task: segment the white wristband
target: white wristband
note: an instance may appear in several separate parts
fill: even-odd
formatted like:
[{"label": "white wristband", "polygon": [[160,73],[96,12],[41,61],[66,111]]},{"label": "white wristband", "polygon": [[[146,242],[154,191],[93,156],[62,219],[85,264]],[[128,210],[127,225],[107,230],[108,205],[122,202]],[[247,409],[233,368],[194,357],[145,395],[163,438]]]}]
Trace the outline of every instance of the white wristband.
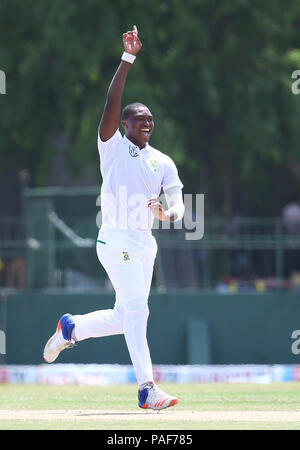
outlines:
[{"label": "white wristband", "polygon": [[136,57],[136,56],[125,51],[124,52],[121,58],[121,59],[130,63],[131,64],[133,63]]}]

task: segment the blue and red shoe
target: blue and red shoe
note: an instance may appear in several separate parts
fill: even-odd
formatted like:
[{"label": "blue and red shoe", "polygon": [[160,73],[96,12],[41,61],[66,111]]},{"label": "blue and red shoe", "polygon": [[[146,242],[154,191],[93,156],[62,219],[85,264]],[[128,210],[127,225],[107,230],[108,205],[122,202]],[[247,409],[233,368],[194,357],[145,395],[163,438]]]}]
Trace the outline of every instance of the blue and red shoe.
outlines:
[{"label": "blue and red shoe", "polygon": [[72,331],[75,325],[72,319],[71,314],[64,314],[58,322],[56,330],[52,337],[48,340],[45,346],[43,354],[44,359],[47,363],[51,363],[55,361],[62,350],[76,346],[76,341],[71,337]]},{"label": "blue and red shoe", "polygon": [[176,405],[178,402],[178,398],[171,396],[158,388],[153,382],[149,382],[142,386],[138,391],[138,399],[139,401],[138,406],[143,409],[148,409],[159,410],[164,409],[168,407]]}]

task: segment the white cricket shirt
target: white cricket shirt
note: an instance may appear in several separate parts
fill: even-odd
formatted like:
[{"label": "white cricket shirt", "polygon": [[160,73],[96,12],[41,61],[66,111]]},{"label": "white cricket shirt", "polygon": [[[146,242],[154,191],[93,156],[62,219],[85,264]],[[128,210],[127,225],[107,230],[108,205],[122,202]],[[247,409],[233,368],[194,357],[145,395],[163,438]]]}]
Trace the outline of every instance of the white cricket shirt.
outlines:
[{"label": "white cricket shirt", "polygon": [[102,230],[112,230],[116,229],[150,231],[152,227],[154,218],[148,206],[148,201],[152,198],[158,198],[162,190],[177,186],[183,187],[178,175],[177,169],[171,158],[148,144],[142,149],[132,143],[126,136],[122,136],[118,129],[109,140],[102,142],[98,132],[98,147],[100,158],[100,169],[103,180],[101,191]]}]

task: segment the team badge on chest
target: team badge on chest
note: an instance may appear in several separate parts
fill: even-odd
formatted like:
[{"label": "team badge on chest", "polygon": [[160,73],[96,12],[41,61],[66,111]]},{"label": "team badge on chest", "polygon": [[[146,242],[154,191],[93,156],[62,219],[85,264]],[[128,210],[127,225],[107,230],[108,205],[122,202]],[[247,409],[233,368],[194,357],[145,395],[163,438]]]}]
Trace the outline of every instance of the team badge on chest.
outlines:
[{"label": "team badge on chest", "polygon": [[123,257],[124,261],[126,261],[130,260],[130,258],[128,252],[123,252]]},{"label": "team badge on chest", "polygon": [[129,148],[129,152],[130,156],[135,157],[139,156],[139,150],[137,146],[130,145]]}]

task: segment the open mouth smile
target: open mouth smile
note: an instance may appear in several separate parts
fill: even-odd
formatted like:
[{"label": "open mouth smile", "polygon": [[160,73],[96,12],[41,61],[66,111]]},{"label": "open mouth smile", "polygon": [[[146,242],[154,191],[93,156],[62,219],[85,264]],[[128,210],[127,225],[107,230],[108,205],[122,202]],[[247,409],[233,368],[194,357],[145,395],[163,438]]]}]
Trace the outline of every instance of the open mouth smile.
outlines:
[{"label": "open mouth smile", "polygon": [[141,128],[140,130],[142,133],[143,134],[149,135],[151,131],[150,128]]}]

